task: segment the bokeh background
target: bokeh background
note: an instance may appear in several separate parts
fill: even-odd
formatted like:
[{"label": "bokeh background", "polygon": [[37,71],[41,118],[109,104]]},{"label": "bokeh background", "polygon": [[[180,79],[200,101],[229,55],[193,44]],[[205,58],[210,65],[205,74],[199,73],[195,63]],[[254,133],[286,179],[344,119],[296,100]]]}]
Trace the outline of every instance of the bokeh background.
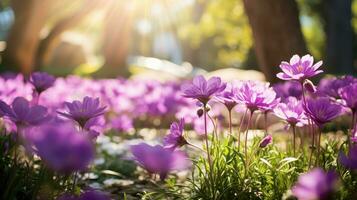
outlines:
[{"label": "bokeh background", "polygon": [[[33,71],[41,70],[60,76],[70,74],[75,74],[100,78],[139,76],[167,79],[189,77],[202,72],[220,70],[222,77],[227,74],[243,78],[260,79],[253,76],[265,75],[266,80],[273,82],[277,81],[275,75],[282,60],[287,60],[294,54],[312,54],[315,58],[324,60],[324,70],[331,74],[355,74],[357,65],[356,42],[355,37],[357,29],[357,0],[60,0],[0,0],[0,38],[1,72],[10,71],[21,72],[28,75]],[[256,70],[262,73],[248,73],[239,70]]]}]

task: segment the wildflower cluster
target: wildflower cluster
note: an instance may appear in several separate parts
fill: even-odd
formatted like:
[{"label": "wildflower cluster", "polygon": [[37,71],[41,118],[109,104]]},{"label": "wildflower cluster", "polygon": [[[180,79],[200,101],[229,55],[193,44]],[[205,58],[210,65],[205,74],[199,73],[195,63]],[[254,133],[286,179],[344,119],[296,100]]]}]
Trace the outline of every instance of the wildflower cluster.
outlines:
[{"label": "wildflower cluster", "polygon": [[[276,75],[284,82],[273,85],[257,81],[234,81],[226,83],[219,77],[195,76],[192,81],[161,83],[154,81],[145,81],[114,79],[91,80],[72,76],[65,78],[56,78],[45,73],[36,72],[27,80],[20,75],[10,78],[0,77],[0,177],[0,194],[2,199],[97,199],[117,198],[116,190],[110,189],[112,195],[99,190],[107,189],[88,182],[92,179],[103,180],[98,174],[127,178],[125,172],[130,171],[129,166],[134,165],[135,184],[154,185],[148,190],[139,192],[142,198],[151,197],[158,199],[269,199],[295,198],[304,200],[321,199],[354,199],[357,186],[357,79],[351,76],[326,78],[321,80],[316,87],[310,78],[323,74],[321,61],[315,63],[311,55],[300,56],[294,55],[289,62],[280,63],[281,72]],[[165,136],[146,141],[149,136],[148,128],[155,128],[157,135],[162,136],[160,128],[169,129]],[[120,163],[126,169],[119,172],[114,162]],[[325,132],[338,129],[342,136]],[[110,157],[111,161],[101,160],[101,156]],[[114,149],[113,157],[105,149]],[[126,145],[119,147],[119,142]],[[119,152],[126,152],[118,157]],[[185,178],[179,177],[186,173]]]},{"label": "wildflower cluster", "polygon": [[[201,76],[196,77],[191,85],[187,84],[182,87],[183,97],[194,99],[203,104],[203,109],[205,132],[204,142],[206,157],[202,157],[193,167],[199,172],[193,176],[190,197],[194,199],[227,199],[231,198],[254,199],[279,199],[289,194],[303,200],[317,199],[350,198],[355,194],[340,192],[339,177],[346,179],[346,170],[350,170],[352,180],[356,163],[356,146],[355,142],[356,110],[356,79],[350,76],[333,79],[324,79],[317,88],[309,79],[323,72],[320,68],[322,61],[315,63],[312,56],[308,55],[301,57],[294,55],[289,62],[282,62],[280,66],[283,72],[279,73],[277,77],[288,82],[283,84],[279,84],[272,88],[266,83],[251,81],[237,81],[225,84],[219,77],[214,77],[208,80]],[[267,126],[267,117],[269,113],[285,122],[292,130],[292,140],[293,152],[286,148],[287,153],[274,153],[280,156],[289,156],[274,164],[276,157],[272,158],[268,155],[278,148],[273,145],[267,146],[273,142],[273,137],[278,137],[268,133],[267,127],[265,127],[265,136],[257,142],[249,137],[253,128],[253,115],[265,116],[265,126]],[[352,123],[348,135],[347,144],[348,154],[343,153],[346,146],[342,145],[341,149],[336,148],[329,155],[337,165],[326,164],[327,144],[322,144],[322,132],[325,125],[339,117],[352,115]],[[224,105],[229,114],[229,135],[219,134],[217,121],[207,121],[208,112],[207,105],[216,105],[217,103]],[[165,139],[165,143],[172,149],[177,149],[184,145],[190,145],[189,139],[184,137],[182,133],[182,128],[176,128],[178,124],[174,123],[170,132]],[[265,187],[254,185],[261,177],[255,177],[257,173],[264,173],[265,169],[276,175],[273,179],[278,179],[284,176],[290,176],[291,181],[280,179],[278,183],[267,181]],[[241,111],[246,112],[237,125],[238,129],[237,135],[232,127],[232,113]],[[243,150],[240,147],[241,139],[241,133],[245,133]],[[214,130],[211,132],[207,131],[208,123],[213,123]],[[300,173],[293,173],[294,168],[306,173],[297,178]],[[332,85],[334,81],[334,92],[329,91],[326,85]],[[275,190],[273,194],[263,189],[270,188]],[[291,175],[280,175],[280,170]],[[267,179],[269,175],[260,175],[264,177],[262,181]],[[304,143],[312,143],[305,148]],[[301,141],[297,149],[298,138]],[[351,186],[344,188],[349,191]],[[237,183],[246,185],[236,186]],[[296,133],[300,132],[299,138]],[[273,170],[275,164],[277,169]],[[301,132],[306,132],[303,136]],[[355,183],[352,188],[356,188]],[[245,130],[241,129],[245,126]]]}]

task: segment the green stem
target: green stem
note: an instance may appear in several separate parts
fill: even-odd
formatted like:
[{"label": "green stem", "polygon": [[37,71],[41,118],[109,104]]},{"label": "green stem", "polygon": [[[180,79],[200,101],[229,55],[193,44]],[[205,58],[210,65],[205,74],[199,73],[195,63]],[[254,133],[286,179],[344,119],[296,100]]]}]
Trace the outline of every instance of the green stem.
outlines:
[{"label": "green stem", "polygon": [[74,194],[75,190],[77,181],[77,172],[74,172],[73,177],[72,191]]},{"label": "green stem", "polygon": [[41,162],[40,167],[39,178],[34,190],[32,198],[34,200],[37,198],[40,188],[42,184],[45,171],[45,168],[43,164]]},{"label": "green stem", "polygon": [[247,108],[244,114],[241,119],[240,124],[238,131],[238,151],[240,151],[240,145],[241,133],[241,129],[247,113],[248,111],[248,110]]},{"label": "green stem", "polygon": [[321,136],[322,132],[320,126],[318,129],[318,139],[317,146],[318,144],[317,149],[317,153],[316,164],[314,165],[319,166],[320,157],[321,145]]},{"label": "green stem", "polygon": [[356,110],[352,110],[352,115],[351,130],[351,134],[348,134],[348,143],[350,149],[351,147],[351,137],[354,137],[354,135],[353,135],[355,131],[355,124]]},{"label": "green stem", "polygon": [[227,110],[229,111],[229,132],[231,138],[232,136],[232,115],[231,110]]},{"label": "green stem", "polygon": [[247,169],[248,163],[247,164],[248,159],[248,152],[247,148],[248,149],[247,145],[248,137],[248,132],[251,125],[252,118],[253,114],[253,111],[250,111],[249,120],[248,118],[248,123],[245,135],[245,149],[244,147],[245,151],[245,155],[246,161],[245,159],[246,167]]},{"label": "green stem", "polygon": [[[303,98],[303,107],[305,107],[306,109],[307,105],[306,100],[305,89],[303,85],[303,81],[301,81],[302,94]],[[315,130],[313,130],[313,125],[311,121],[311,119],[309,115],[307,115],[308,123],[308,125],[310,133]]]},{"label": "green stem", "polygon": [[315,143],[315,132],[313,126],[312,129],[313,130],[312,133],[312,143],[311,150],[309,158],[309,169],[310,169],[312,161],[312,157],[314,152],[315,146],[314,147]]},{"label": "green stem", "polygon": [[3,197],[3,199],[12,199],[9,197],[11,197],[10,193],[11,193],[12,188],[13,190],[13,184],[14,184],[17,177],[17,173],[15,172],[17,172],[16,167],[11,169],[12,173],[11,173],[9,182],[7,184],[4,194],[2,195]]},{"label": "green stem", "polygon": [[207,113],[205,109],[204,110],[204,125],[205,129],[204,127],[205,133],[205,141],[207,152],[207,157],[209,164],[210,168],[210,172],[212,170],[212,166],[210,153],[209,148],[208,138],[207,127]]},{"label": "green stem", "polygon": [[[205,140],[207,152],[207,157],[209,165],[209,177],[210,183],[212,190],[212,195],[214,198],[212,199],[215,199],[215,189],[214,191],[215,185],[214,187],[215,183],[213,180],[213,170],[212,161],[210,153],[209,145],[208,140],[207,122],[207,117],[208,113],[207,112],[205,108],[204,110],[204,118],[205,136]],[[204,105],[204,109],[205,107],[206,109],[206,105]],[[210,119],[212,120],[211,117]]]},{"label": "green stem", "polygon": [[213,125],[214,131],[214,135],[217,140],[218,140],[218,137],[217,128],[216,124],[211,116],[207,113],[207,117],[208,116],[210,120]]},{"label": "green stem", "polygon": [[265,130],[265,136],[267,136],[268,132],[268,112],[266,111],[264,112],[264,116]]},{"label": "green stem", "polygon": [[296,125],[292,126],[293,136],[293,154],[295,158],[296,156],[296,130],[295,126]]},{"label": "green stem", "polygon": [[197,149],[202,150],[200,151],[207,152],[205,150],[189,142],[187,142],[187,146],[188,145]]}]

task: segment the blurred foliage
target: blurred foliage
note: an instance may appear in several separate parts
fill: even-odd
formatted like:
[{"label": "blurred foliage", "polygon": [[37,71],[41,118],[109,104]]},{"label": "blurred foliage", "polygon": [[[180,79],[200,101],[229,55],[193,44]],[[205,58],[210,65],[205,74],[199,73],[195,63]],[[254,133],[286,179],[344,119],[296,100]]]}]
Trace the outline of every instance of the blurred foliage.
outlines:
[{"label": "blurred foliage", "polygon": [[[244,12],[243,2],[235,0],[187,0],[179,3],[172,0],[163,0],[159,1],[145,0],[140,1],[131,1],[135,14],[135,23],[132,28],[133,32],[131,40],[136,41],[132,44],[131,51],[131,55],[137,55],[152,56],[151,48],[154,36],[164,32],[170,32],[179,38],[184,53],[197,57],[198,62],[196,63],[186,56],[184,60],[191,62],[201,67],[209,66],[228,67],[252,67],[255,59],[254,54],[252,32],[247,18]],[[323,59],[325,54],[326,42],[326,36],[324,28],[326,22],[323,15],[323,0],[296,0],[298,4],[300,13],[300,19],[307,46],[311,54],[318,59]],[[92,13],[77,26],[69,31],[79,33],[85,37],[89,42],[84,42],[96,57],[101,57],[101,46],[103,26],[103,22],[108,17],[105,12],[107,8],[104,6]],[[60,20],[74,13],[80,9],[85,0],[78,0],[76,1],[66,0],[54,1],[43,34],[44,35]],[[352,26],[357,33],[357,0],[352,0],[352,7],[353,15]],[[139,24],[150,22],[150,32],[140,36],[138,28]],[[86,74],[93,71],[93,67],[86,68],[86,66],[93,66],[94,63],[88,63],[73,73]],[[164,7],[164,14],[157,14],[157,7],[156,3]],[[0,5],[4,7],[9,5],[10,0],[3,0]],[[357,42],[355,42],[355,49],[357,46]],[[99,62],[94,64],[100,66]]]},{"label": "blurred foliage", "polygon": [[1,1],[0,2],[0,9],[2,9],[8,7],[10,4],[10,0],[3,0]]},{"label": "blurred foliage", "polygon": [[[205,9],[198,23],[188,20],[180,26],[179,31],[180,38],[189,42],[191,48],[197,49],[204,44],[202,43],[211,42],[214,49],[200,49],[204,51],[217,51],[213,53],[215,62],[214,65],[225,67],[246,67],[244,65],[249,56],[249,52],[253,45],[253,41],[251,29],[247,18],[244,12],[244,7],[242,1],[228,0],[210,0]],[[321,21],[321,15],[315,11],[319,9],[320,0],[298,0],[301,15],[300,17],[302,24],[303,33],[305,37],[309,51],[317,58],[320,59],[323,57],[325,46],[325,35]],[[194,11],[190,13],[196,14]]]},{"label": "blurred foliage", "polygon": [[244,13],[244,8],[241,1],[231,0],[211,0],[206,6],[205,10],[197,24],[194,22],[188,22],[179,29],[179,36],[183,39],[189,41],[191,48],[199,48],[203,42],[211,42],[217,51],[215,57],[216,63],[213,64],[220,66],[239,66],[247,56],[252,44],[251,30],[247,18]]},{"label": "blurred foliage", "polygon": [[[253,44],[252,35],[248,20],[244,12],[244,7],[242,1],[228,0],[209,0],[200,20],[197,24],[191,21],[186,21],[179,30],[179,35],[183,40],[187,40],[192,48],[198,48],[206,42],[212,42],[214,49],[209,50],[205,49],[200,49],[204,51],[216,51],[214,54],[216,63],[213,64],[223,67],[242,67],[248,58],[249,52]],[[326,43],[326,37],[324,28],[325,22],[323,14],[322,0],[297,0],[300,12],[300,18],[302,29],[309,52],[318,59],[323,59],[325,53]],[[352,25],[357,32],[357,0],[353,0],[353,15]]]},{"label": "blurred foliage", "polygon": [[[103,28],[103,24],[105,7],[99,9],[91,13],[86,17],[78,25],[68,31],[78,33],[83,36],[88,40],[90,40],[91,48],[95,48],[94,51],[99,51],[101,38],[100,36]],[[79,11],[85,2],[84,0],[78,0],[74,1],[68,0],[63,0],[61,1],[55,1],[51,9],[50,14],[47,21],[45,29],[45,33],[50,30],[61,20],[69,16],[70,16]],[[89,43],[87,42],[85,43],[89,46]],[[76,38],[73,39],[76,40]]]},{"label": "blurred foliage", "polygon": [[353,0],[352,5],[352,12],[353,14],[352,25],[356,34],[357,30],[357,0]]},{"label": "blurred foliage", "polygon": [[321,0],[297,0],[299,8],[300,14],[300,18],[302,29],[308,49],[312,55],[318,59],[322,59],[323,57],[326,46],[325,45],[326,36],[324,30],[324,21],[322,18],[322,5]]}]

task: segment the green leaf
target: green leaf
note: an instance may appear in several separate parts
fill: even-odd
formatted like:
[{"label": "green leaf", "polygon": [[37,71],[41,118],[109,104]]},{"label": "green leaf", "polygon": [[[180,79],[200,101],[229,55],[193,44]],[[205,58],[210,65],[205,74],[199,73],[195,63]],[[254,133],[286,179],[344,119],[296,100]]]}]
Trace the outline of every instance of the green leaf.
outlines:
[{"label": "green leaf", "polygon": [[270,167],[268,168],[272,168],[273,167],[270,162],[263,158],[260,158],[260,160],[268,166]]},{"label": "green leaf", "polygon": [[115,176],[122,177],[124,176],[119,173],[111,170],[102,170],[101,173],[103,174]]},{"label": "green leaf", "polygon": [[282,165],[278,168],[278,172],[279,171],[284,167],[290,163],[297,161],[298,159],[293,157],[290,157],[286,158],[280,161],[280,162],[278,163]]}]

